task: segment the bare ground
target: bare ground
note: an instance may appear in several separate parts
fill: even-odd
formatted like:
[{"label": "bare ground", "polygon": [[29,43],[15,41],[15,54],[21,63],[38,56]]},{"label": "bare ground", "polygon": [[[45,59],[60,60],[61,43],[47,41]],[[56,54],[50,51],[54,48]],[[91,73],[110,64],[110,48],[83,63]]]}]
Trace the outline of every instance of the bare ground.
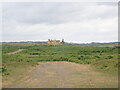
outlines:
[{"label": "bare ground", "polygon": [[69,62],[61,61],[59,62],[39,62],[39,64],[37,68],[32,72],[32,74],[27,75],[27,76],[26,80],[20,81],[19,84],[15,84],[10,87],[11,88],[117,88],[118,86],[118,78],[119,77],[115,76],[104,74],[100,72],[94,71],[92,67],[89,65],[85,65],[73,63]]}]

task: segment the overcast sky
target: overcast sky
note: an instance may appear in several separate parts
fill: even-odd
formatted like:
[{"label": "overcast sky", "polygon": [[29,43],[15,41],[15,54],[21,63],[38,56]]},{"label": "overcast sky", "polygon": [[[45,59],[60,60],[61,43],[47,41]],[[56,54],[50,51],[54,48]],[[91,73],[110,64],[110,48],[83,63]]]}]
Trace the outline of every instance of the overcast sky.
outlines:
[{"label": "overcast sky", "polygon": [[65,39],[65,41],[70,42],[86,43],[91,42],[104,42],[117,41],[118,39],[118,10],[117,1],[116,3],[112,2],[102,3],[104,2],[93,2],[89,3],[85,2],[86,3],[79,2],[75,3],[71,2],[72,3],[66,2],[34,2],[36,3],[31,2],[27,2],[19,3],[21,2],[17,3],[4,3],[2,8],[2,12],[3,18],[2,16],[3,32],[3,41],[25,41],[29,40],[42,41],[46,41],[49,39]]}]

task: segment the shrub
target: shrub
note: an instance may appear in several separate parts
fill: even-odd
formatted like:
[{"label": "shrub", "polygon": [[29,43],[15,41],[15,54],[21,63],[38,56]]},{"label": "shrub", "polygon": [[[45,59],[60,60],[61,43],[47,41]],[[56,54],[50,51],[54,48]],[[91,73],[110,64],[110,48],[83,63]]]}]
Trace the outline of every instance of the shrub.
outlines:
[{"label": "shrub", "polygon": [[109,56],[106,58],[111,59],[113,58],[113,56]]},{"label": "shrub", "polygon": [[4,67],[3,66],[0,70],[0,72],[6,72],[8,70]]},{"label": "shrub", "polygon": [[11,73],[5,73],[2,75],[9,75]]},{"label": "shrub", "polygon": [[30,53],[30,55],[41,55],[38,53]]},{"label": "shrub", "polygon": [[100,56],[95,56],[96,58],[100,58]]},{"label": "shrub", "polygon": [[75,57],[75,55],[71,55],[71,57]]},{"label": "shrub", "polygon": [[68,58],[64,57],[60,57],[60,60],[63,61],[68,61]]},{"label": "shrub", "polygon": [[80,57],[76,58],[80,60],[81,58]]},{"label": "shrub", "polygon": [[83,57],[85,56],[80,56]]}]

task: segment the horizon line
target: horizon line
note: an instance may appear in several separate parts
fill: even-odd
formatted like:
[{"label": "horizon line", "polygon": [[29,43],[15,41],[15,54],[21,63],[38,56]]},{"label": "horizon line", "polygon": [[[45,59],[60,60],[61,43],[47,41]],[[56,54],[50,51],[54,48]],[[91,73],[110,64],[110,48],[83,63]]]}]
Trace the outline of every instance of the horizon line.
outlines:
[{"label": "horizon line", "polygon": [[[63,42],[70,43],[105,43],[116,42],[120,42],[120,41],[97,41],[85,42],[81,42],[69,41],[65,41]],[[13,43],[11,42],[15,43],[13,42],[19,42],[17,43],[22,42],[46,42],[48,41],[40,40],[42,41],[38,40],[22,40],[24,41],[20,40],[22,41],[0,41],[0,43],[5,43],[3,42],[8,43]]]}]

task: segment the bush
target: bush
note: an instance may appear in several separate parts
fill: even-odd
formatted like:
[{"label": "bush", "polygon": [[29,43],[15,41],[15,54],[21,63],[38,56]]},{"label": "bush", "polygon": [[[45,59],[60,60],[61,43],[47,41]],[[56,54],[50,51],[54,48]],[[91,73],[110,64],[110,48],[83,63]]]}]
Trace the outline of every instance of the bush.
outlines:
[{"label": "bush", "polygon": [[30,55],[40,55],[40,53],[30,53]]},{"label": "bush", "polygon": [[0,72],[6,72],[8,70],[4,67],[3,66],[0,70]]},{"label": "bush", "polygon": [[80,57],[76,58],[80,60],[81,58]]},{"label": "bush", "polygon": [[106,58],[111,59],[113,58],[113,56],[109,56]]},{"label": "bush", "polygon": [[100,58],[100,56],[95,56],[95,58]]},{"label": "bush", "polygon": [[10,73],[5,73],[2,75],[10,75]]},{"label": "bush", "polygon": [[63,61],[68,61],[68,58],[64,57],[60,57],[60,60]]}]

